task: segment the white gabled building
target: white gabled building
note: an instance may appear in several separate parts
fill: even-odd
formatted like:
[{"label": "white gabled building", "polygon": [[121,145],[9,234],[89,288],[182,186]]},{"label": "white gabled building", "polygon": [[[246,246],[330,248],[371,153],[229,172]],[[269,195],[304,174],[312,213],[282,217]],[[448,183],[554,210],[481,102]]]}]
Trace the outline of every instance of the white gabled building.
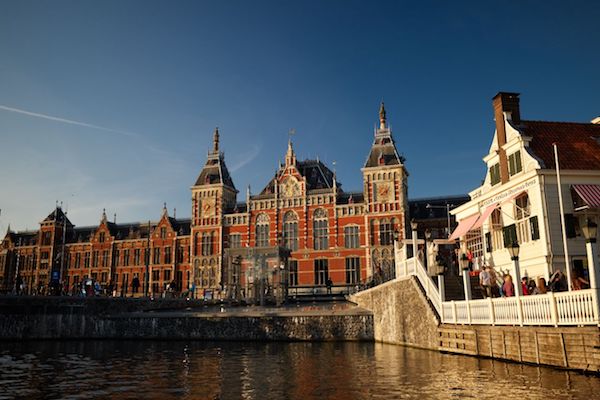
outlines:
[{"label": "white gabled building", "polygon": [[523,276],[548,278],[556,268],[565,271],[565,256],[554,148],[555,142],[558,150],[560,176],[564,208],[566,245],[569,264],[573,274],[588,274],[586,248],[580,225],[589,219],[598,221],[600,213],[600,117],[589,123],[530,121],[520,119],[519,94],[500,92],[493,99],[496,124],[496,131],[489,152],[483,159],[487,166],[487,173],[482,185],[469,193],[471,200],[452,211],[459,224],[450,239],[460,239],[462,248],[471,250],[476,268],[487,262],[498,271],[513,271],[513,265],[506,245],[517,241],[520,246],[520,269]]}]

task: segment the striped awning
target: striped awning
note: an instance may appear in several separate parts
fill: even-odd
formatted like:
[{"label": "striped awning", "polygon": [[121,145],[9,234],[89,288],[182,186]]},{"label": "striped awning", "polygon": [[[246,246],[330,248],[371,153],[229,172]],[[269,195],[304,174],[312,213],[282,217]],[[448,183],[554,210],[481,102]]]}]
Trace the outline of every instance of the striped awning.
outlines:
[{"label": "striped awning", "polygon": [[449,239],[450,240],[454,240],[459,238],[465,235],[468,231],[472,229],[473,226],[479,217],[479,214],[474,214],[460,221],[457,227],[453,232]]},{"label": "striped awning", "polygon": [[576,184],[571,186],[576,193],[580,196],[584,203],[590,208],[600,208],[600,185],[588,184]]},{"label": "striped awning", "polygon": [[482,226],[484,222],[486,222],[488,218],[491,214],[499,205],[499,203],[494,203],[486,208],[485,210],[478,219],[471,229],[475,229],[480,227]]}]

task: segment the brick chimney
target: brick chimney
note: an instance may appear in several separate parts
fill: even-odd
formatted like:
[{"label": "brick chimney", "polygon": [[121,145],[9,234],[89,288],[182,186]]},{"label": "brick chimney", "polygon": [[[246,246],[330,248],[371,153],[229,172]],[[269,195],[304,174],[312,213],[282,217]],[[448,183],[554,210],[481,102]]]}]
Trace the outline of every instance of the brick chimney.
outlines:
[{"label": "brick chimney", "polygon": [[505,183],[509,180],[507,155],[502,146],[505,146],[507,140],[505,126],[505,119],[510,121],[514,124],[520,124],[519,94],[517,93],[499,92],[493,99],[493,104],[497,135],[497,141],[500,163],[500,168],[501,182]]}]

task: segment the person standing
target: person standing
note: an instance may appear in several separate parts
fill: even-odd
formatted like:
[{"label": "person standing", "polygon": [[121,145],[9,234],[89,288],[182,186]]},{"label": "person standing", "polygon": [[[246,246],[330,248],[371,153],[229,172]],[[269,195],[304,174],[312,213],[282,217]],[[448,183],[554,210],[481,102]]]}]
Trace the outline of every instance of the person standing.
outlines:
[{"label": "person standing", "polygon": [[481,271],[479,275],[480,285],[482,289],[483,298],[492,297],[492,288],[491,275],[489,271],[489,267],[484,266],[482,271]]},{"label": "person standing", "polygon": [[514,297],[515,295],[515,288],[511,275],[507,274],[504,278],[504,283],[502,288],[503,292],[506,297]]}]

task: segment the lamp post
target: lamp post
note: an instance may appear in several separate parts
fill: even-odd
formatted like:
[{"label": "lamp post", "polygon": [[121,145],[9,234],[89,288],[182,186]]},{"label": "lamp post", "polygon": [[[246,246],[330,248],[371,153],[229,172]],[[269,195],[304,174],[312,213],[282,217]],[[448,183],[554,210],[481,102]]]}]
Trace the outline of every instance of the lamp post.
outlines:
[{"label": "lamp post", "polygon": [[424,261],[427,273],[430,275],[430,269],[434,266],[429,264],[431,264],[429,258],[428,244],[432,236],[431,229],[427,228],[424,233],[425,238],[424,245]]},{"label": "lamp post", "polygon": [[414,219],[410,221],[411,229],[412,241],[413,253],[413,257],[417,259],[417,230],[418,224]]},{"label": "lamp post", "polygon": [[463,278],[463,282],[465,298],[466,301],[472,300],[472,296],[470,280],[468,264],[468,259],[466,253],[463,252],[459,258],[459,265],[462,271]]},{"label": "lamp post", "polygon": [[445,203],[447,204],[443,206],[440,206],[432,205],[428,203],[426,206],[427,209],[439,208],[440,209],[446,209],[447,219],[447,237],[449,237],[451,232],[450,233],[451,228],[450,217],[449,211],[451,207],[454,207],[454,204]]},{"label": "lamp post", "polygon": [[520,275],[519,258],[519,252],[520,248],[518,243],[516,241],[507,247],[514,263],[515,274],[517,279],[513,282],[517,308],[518,321],[521,326],[523,325],[523,315],[522,304],[520,298],[523,295]]},{"label": "lamp post", "polygon": [[149,271],[150,255],[151,257],[150,250],[150,244],[151,226],[151,222],[149,219],[148,224],[148,233],[146,250],[145,259],[145,268],[144,291],[144,296],[148,298],[149,290]]},{"label": "lamp post", "polygon": [[514,263],[515,279],[513,283],[515,287],[515,297],[519,297],[523,295],[521,281],[520,273],[519,258],[519,254],[520,248],[518,242],[514,242],[507,247],[510,253],[511,259]]},{"label": "lamp post", "polygon": [[596,259],[598,254],[597,241],[598,227],[596,223],[587,217],[585,222],[581,227],[584,236],[586,241],[586,249],[588,265],[590,288],[594,290],[596,320],[600,320],[600,299],[597,292],[599,287],[598,282],[598,278],[600,278],[599,264]]},{"label": "lamp post", "polygon": [[397,230],[393,230],[393,249],[394,255],[393,253],[394,267],[394,279],[395,279],[401,276],[399,269],[400,267],[400,260],[398,256],[397,255],[399,250],[398,246],[399,234]]}]

